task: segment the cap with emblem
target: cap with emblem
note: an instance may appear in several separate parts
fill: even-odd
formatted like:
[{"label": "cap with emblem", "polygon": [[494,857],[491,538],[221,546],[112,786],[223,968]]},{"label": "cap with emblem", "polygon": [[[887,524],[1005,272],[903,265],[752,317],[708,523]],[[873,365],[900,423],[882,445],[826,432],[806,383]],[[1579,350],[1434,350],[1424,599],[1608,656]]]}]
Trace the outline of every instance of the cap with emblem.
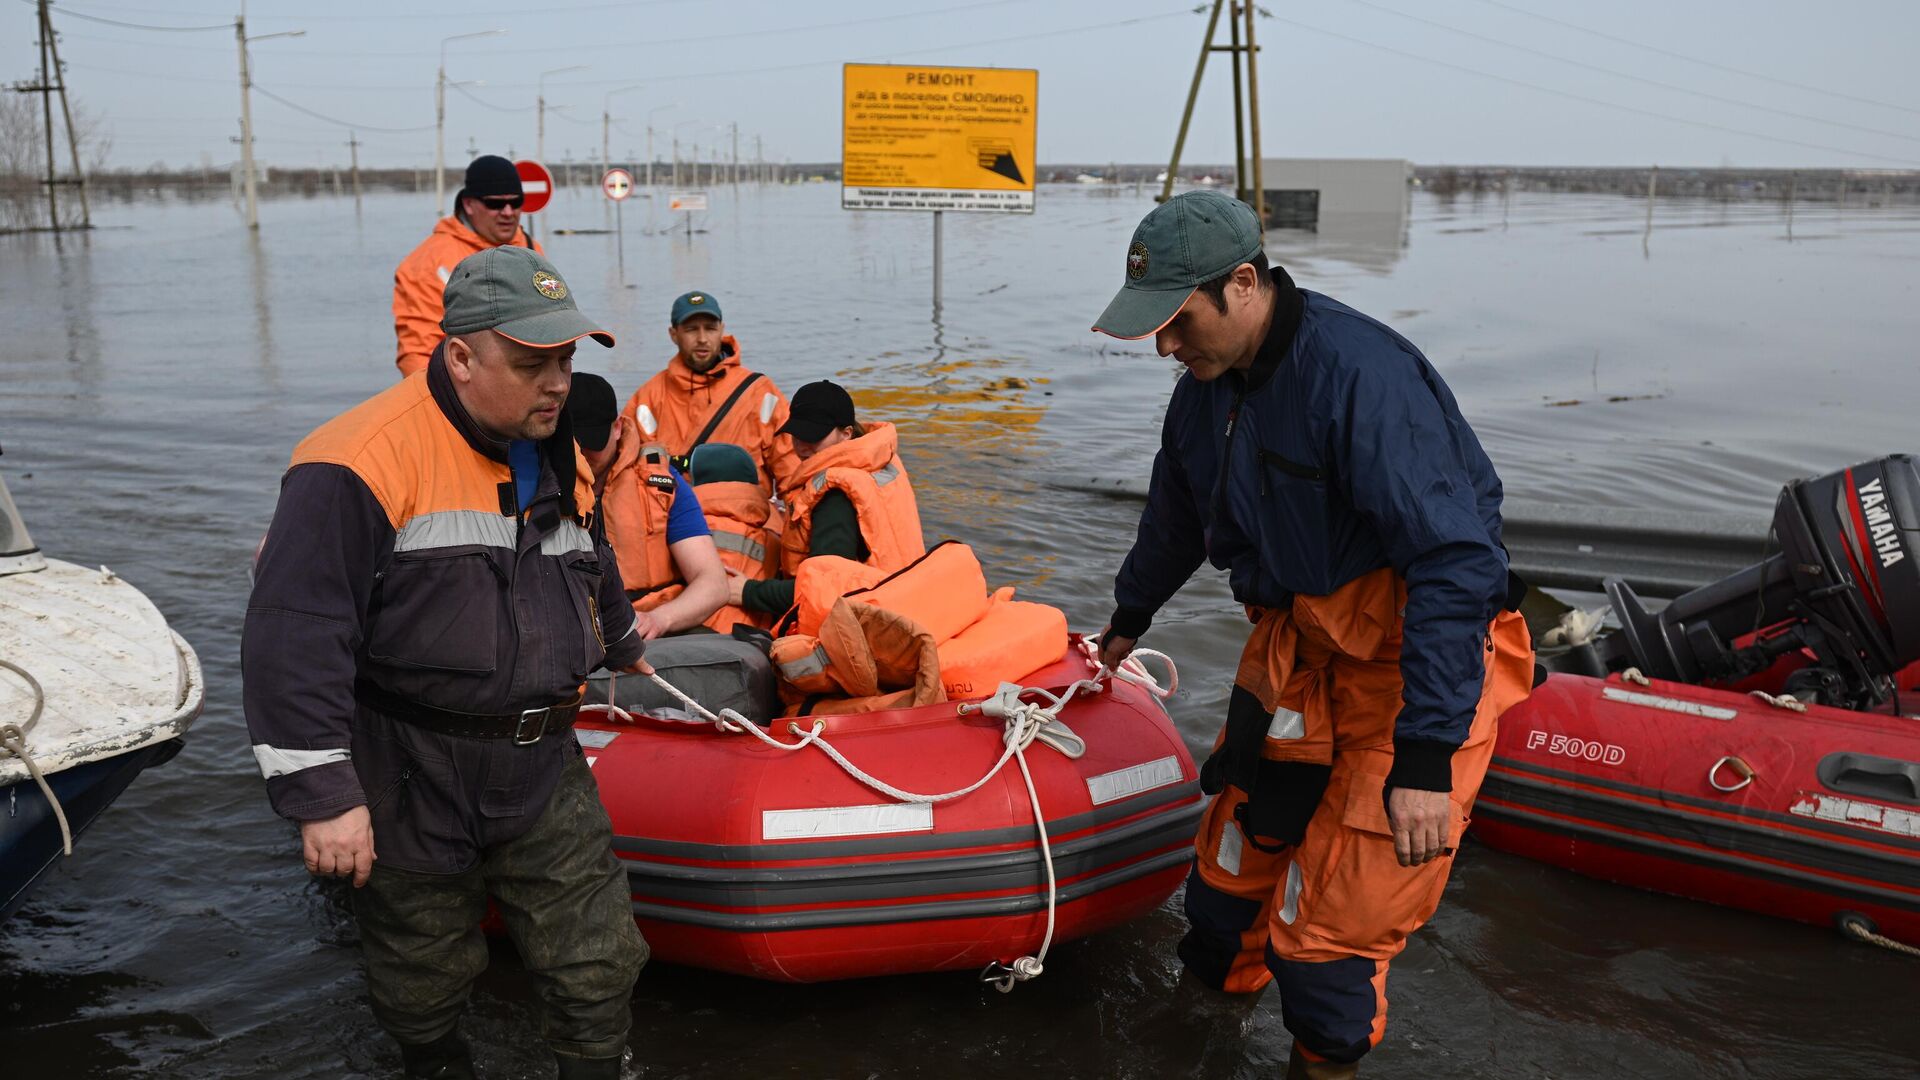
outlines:
[{"label": "cap with emblem", "polygon": [[614,338],[578,310],[570,290],[549,260],[529,248],[500,245],[469,255],[456,266],[445,287],[442,329],[449,335],[461,335],[490,329],[523,345],[552,348],[590,335],[607,348],[615,344]]},{"label": "cap with emblem", "polygon": [[694,291],[683,294],[674,301],[671,310],[670,325],[677,327],[688,318],[695,315],[708,315],[719,321],[724,321],[717,299],[712,294],[700,291]]},{"label": "cap with emblem", "polygon": [[1124,284],[1091,329],[1123,339],[1140,339],[1152,336],[1172,320],[1199,285],[1228,272],[1262,251],[1263,236],[1253,210],[1241,201],[1215,191],[1193,191],[1176,196],[1152,210],[1136,228],[1126,254]]}]

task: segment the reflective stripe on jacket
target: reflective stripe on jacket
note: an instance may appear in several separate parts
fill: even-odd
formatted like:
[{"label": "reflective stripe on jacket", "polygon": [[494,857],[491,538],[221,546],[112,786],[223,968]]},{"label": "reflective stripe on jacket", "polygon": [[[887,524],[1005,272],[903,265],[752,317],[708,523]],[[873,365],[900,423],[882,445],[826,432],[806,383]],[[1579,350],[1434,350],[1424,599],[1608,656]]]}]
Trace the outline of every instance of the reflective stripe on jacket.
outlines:
[{"label": "reflective stripe on jacket", "polygon": [[[243,632],[242,659],[247,726],[276,812],[301,821],[328,817],[367,801],[352,764],[355,754],[389,750],[352,744],[357,682],[441,710],[497,715],[545,708],[577,697],[586,675],[601,663],[629,666],[642,652],[612,552],[590,536],[593,490],[566,421],[541,445],[542,475],[531,505],[518,513],[505,445],[487,439],[462,408],[442,361],[318,428],[296,448],[258,565]],[[558,773],[561,738],[504,772],[474,780],[486,786],[481,812],[518,814],[524,798]]]},{"label": "reflective stripe on jacket", "polygon": [[1236,600],[1260,608],[1287,608],[1295,595],[1327,596],[1370,571],[1389,567],[1406,582],[1404,644],[1399,655],[1405,700],[1397,720],[1398,738],[1457,746],[1464,740],[1481,696],[1484,631],[1507,597],[1507,559],[1501,543],[1501,482],[1443,380],[1416,347],[1384,325],[1322,295],[1298,289],[1276,269],[1275,286],[1296,295],[1297,328],[1286,343],[1280,310],[1251,381],[1235,371],[1207,384],[1183,374],[1171,396],[1137,539],[1115,582],[1118,607],[1143,619],[1159,609],[1205,560],[1226,571]]},{"label": "reflective stripe on jacket", "polygon": [[789,506],[789,519],[783,535],[783,572],[794,576],[811,549],[811,517],[820,498],[828,491],[840,490],[851,500],[859,520],[861,536],[868,549],[867,563],[884,571],[898,570],[925,553],[917,504],[908,475],[897,453],[897,431],[891,423],[868,424],[864,435],[818,452],[801,465],[801,470],[785,493]]},{"label": "reflective stripe on jacket", "polygon": [[[429,236],[396,267],[392,305],[397,343],[396,365],[402,378],[424,369],[433,350],[445,336],[441,323],[444,316],[444,288],[455,266],[469,255],[493,246],[458,217],[451,215],[440,220]],[[518,231],[509,246],[529,246],[538,251],[544,250],[523,231]]]},{"label": "reflective stripe on jacket", "polygon": [[[737,341],[729,334],[722,339],[722,358],[705,374],[694,372],[678,354],[629,398],[622,411],[647,442],[662,442],[676,458],[691,454],[692,443],[751,372],[743,366]],[[798,466],[789,437],[777,433],[788,417],[788,402],[771,380],[763,375],[737,400],[706,441],[735,444],[748,451],[772,490],[783,490]]]}]

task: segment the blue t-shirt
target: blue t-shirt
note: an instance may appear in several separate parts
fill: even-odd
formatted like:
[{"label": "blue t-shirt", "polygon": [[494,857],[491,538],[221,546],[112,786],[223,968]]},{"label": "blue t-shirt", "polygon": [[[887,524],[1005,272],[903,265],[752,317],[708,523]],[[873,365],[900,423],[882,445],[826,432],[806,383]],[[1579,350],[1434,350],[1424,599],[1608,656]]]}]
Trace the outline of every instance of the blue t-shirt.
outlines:
[{"label": "blue t-shirt", "polygon": [[711,535],[711,531],[704,518],[704,512],[692,488],[677,469],[670,465],[669,469],[676,484],[674,497],[669,507],[666,529],[666,538],[669,545],[691,538]]},{"label": "blue t-shirt", "polygon": [[519,511],[524,512],[536,494],[540,471],[539,446],[537,442],[525,440],[512,440],[509,445],[509,463],[514,477]]}]

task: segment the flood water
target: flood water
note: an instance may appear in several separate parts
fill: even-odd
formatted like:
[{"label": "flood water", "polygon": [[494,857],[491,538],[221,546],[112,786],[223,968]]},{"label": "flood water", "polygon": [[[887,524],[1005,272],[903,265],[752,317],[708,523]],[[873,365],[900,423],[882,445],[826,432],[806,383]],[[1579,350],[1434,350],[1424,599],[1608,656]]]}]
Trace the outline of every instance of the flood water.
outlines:
[{"label": "flood water", "polygon": [[[242,724],[237,653],[249,555],[272,509],[279,472],[300,435],[392,381],[391,270],[434,221],[427,195],[267,201],[254,237],[225,202],[117,204],[95,211],[106,227],[85,238],[0,237],[0,468],[41,547],[55,558],[109,566],[145,591],[201,652],[208,678],[207,708],[178,759],[141,777],[0,933],[0,1070],[9,1076],[368,1077],[397,1073],[397,1058],[366,1008],[353,926],[337,894],[301,869],[295,831],[270,813]],[[1662,201],[1646,234],[1644,200],[1607,196],[1415,197],[1407,226],[1271,235],[1268,251],[1302,283],[1391,322],[1436,361],[1515,496],[1563,502],[1766,514],[1782,481],[1915,445],[1918,209]],[[667,359],[667,303],[692,287],[718,296],[747,361],[789,390],[821,376],[849,384],[865,416],[900,421],[929,536],[960,535],[978,548],[991,580],[1065,607],[1077,629],[1101,627],[1138,507],[1047,485],[1056,474],[1144,475],[1173,378],[1173,363],[1086,330],[1122,277],[1122,253],[1151,195],[1129,188],[1044,188],[1033,217],[947,216],[944,309],[930,307],[930,220],[922,214],[843,213],[832,185],[719,191],[689,237],[641,197],[625,208],[625,288],[610,235],[552,235],[545,243],[584,308],[621,337],[616,351],[583,345],[579,362],[628,393]],[[1439,913],[1392,967],[1390,1030],[1364,1071],[1376,1077],[1907,1077],[1920,1061],[1912,960],[1840,940],[1834,933],[1593,882],[1468,844]],[[1248,1011],[1181,994],[1173,948],[1182,926],[1176,901],[1131,927],[1054,949],[1044,977],[1004,997],[961,973],[791,988],[651,965],[633,994],[636,1056],[648,1077],[1277,1077],[1290,1044],[1271,993]],[[1175,653],[1186,685],[1171,711],[1196,752],[1220,724],[1244,623],[1208,570],[1164,613],[1145,643]],[[476,994],[466,1027],[488,1076],[548,1076],[527,982],[504,945]],[[598,195],[565,191],[544,216],[553,229],[610,225]]]}]

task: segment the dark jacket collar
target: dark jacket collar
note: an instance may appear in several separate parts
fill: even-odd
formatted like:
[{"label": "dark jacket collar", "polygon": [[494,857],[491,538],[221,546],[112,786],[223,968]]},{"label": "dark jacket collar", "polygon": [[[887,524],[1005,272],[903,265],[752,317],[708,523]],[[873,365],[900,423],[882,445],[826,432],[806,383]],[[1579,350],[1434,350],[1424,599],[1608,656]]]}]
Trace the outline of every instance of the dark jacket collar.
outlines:
[{"label": "dark jacket collar", "polygon": [[[430,357],[426,378],[430,392],[442,412],[471,448],[491,460],[504,464],[508,463],[508,442],[491,438],[474,420],[459,399],[444,358],[445,344],[444,338]],[[560,412],[555,434],[539,443],[541,456],[557,487],[562,509],[569,516],[577,516],[574,481],[576,476],[575,450],[570,419],[564,407]]]},{"label": "dark jacket collar", "polygon": [[1290,351],[1303,318],[1304,300],[1300,291],[1283,268],[1276,265],[1270,268],[1271,279],[1276,291],[1275,307],[1266,336],[1245,379],[1245,392],[1250,393],[1259,389],[1270,380]]}]

